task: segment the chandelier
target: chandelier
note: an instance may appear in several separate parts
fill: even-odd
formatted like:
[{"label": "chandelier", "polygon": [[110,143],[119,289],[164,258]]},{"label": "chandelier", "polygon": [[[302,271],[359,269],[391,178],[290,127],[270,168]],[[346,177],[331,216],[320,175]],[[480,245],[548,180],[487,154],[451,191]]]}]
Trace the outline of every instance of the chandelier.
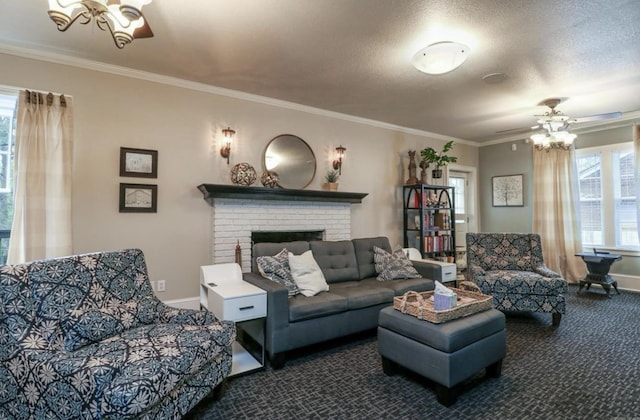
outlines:
[{"label": "chandelier", "polygon": [[577,136],[568,131],[569,121],[570,117],[555,109],[560,100],[546,103],[551,109],[538,117],[537,123],[539,124],[539,128],[546,130],[542,133],[533,134],[530,138],[534,143],[535,149],[548,151],[553,148],[564,150],[570,150],[573,142]]},{"label": "chandelier", "polygon": [[152,37],[153,33],[145,20],[141,10],[144,5],[149,4],[153,0],[49,0],[49,16],[55,23],[59,31],[66,31],[74,22],[78,21],[82,24],[87,24],[93,20],[101,30],[110,32],[117,47],[121,49],[135,39],[140,38]]},{"label": "chandelier", "polygon": [[534,147],[538,150],[544,150],[548,151],[553,148],[564,150],[570,150],[573,142],[577,136],[574,134],[564,130],[547,130],[547,132],[534,134],[530,137],[534,143]]}]

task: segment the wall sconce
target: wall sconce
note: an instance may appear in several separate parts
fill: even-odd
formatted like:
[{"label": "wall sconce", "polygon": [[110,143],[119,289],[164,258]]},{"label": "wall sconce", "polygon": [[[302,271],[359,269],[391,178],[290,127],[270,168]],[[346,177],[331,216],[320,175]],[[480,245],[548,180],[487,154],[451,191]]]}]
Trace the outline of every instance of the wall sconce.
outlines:
[{"label": "wall sconce", "polygon": [[227,129],[223,129],[222,131],[224,138],[224,145],[221,147],[220,152],[221,156],[227,160],[227,164],[229,164],[229,160],[231,148],[231,143],[234,136],[236,132],[228,127]]},{"label": "wall sconce", "polygon": [[333,166],[334,170],[338,170],[340,175],[341,175],[341,169],[343,160],[346,150],[346,148],[341,145],[337,147],[336,148],[338,159],[334,160],[333,162]]}]

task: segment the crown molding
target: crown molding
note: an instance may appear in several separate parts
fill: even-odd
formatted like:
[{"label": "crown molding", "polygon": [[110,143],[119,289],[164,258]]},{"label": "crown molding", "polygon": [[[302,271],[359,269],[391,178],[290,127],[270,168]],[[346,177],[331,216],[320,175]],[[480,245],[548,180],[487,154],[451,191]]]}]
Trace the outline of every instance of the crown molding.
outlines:
[{"label": "crown molding", "polygon": [[375,127],[443,141],[454,141],[458,143],[478,147],[479,143],[422,130],[414,129],[380,121],[341,113],[272,98],[219,87],[144,71],[104,63],[53,52],[21,47],[0,42],[0,54],[5,54],[57,64],[67,65],[90,70],[122,76],[181,88],[263,104],[306,113]]}]

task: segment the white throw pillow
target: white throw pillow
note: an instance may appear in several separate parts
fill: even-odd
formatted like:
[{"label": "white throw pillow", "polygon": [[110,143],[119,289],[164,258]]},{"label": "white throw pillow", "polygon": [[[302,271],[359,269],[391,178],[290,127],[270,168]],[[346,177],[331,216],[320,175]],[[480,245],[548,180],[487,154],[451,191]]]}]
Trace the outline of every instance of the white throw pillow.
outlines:
[{"label": "white throw pillow", "polygon": [[290,252],[288,253],[289,265],[293,279],[304,296],[313,296],[323,291],[328,291],[329,287],[320,268],[314,258],[311,249],[298,256],[294,255]]}]

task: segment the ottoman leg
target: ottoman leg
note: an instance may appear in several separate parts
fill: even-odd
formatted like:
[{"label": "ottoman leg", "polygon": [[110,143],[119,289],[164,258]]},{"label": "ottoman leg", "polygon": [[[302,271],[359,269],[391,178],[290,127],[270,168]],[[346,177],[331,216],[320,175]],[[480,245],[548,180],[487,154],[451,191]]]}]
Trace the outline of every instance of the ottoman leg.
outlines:
[{"label": "ottoman leg", "polygon": [[552,313],[552,326],[559,326],[561,320],[562,314],[560,313]]},{"label": "ottoman leg", "polygon": [[496,362],[486,367],[486,376],[494,378],[496,378],[500,377],[502,364],[503,359],[501,359]]},{"label": "ottoman leg", "polygon": [[383,372],[387,375],[389,376],[393,376],[398,370],[398,364],[395,362],[381,355]]},{"label": "ottoman leg", "polygon": [[457,394],[455,389],[446,387],[446,386],[440,384],[436,384],[436,393],[437,401],[444,406],[448,407],[455,403],[457,399]]}]

